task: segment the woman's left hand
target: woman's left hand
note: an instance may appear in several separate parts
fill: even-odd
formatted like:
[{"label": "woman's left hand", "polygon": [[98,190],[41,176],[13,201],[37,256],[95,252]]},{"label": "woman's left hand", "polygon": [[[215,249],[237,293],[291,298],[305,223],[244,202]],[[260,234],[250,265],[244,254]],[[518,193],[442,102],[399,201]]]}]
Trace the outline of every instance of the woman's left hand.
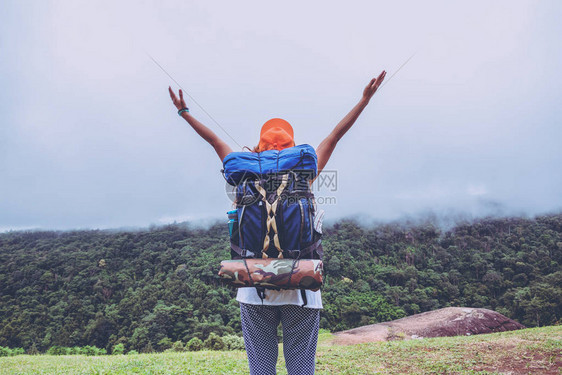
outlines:
[{"label": "woman's left hand", "polygon": [[375,93],[384,79],[387,72],[383,70],[380,75],[376,78],[373,78],[364,90],[363,95],[363,99],[367,101],[369,101]]}]

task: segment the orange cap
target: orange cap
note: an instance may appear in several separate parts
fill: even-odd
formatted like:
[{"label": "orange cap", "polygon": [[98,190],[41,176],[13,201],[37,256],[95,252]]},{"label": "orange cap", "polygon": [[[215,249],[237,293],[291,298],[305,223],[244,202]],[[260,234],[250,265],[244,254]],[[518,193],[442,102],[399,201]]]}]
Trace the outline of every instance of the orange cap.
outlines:
[{"label": "orange cap", "polygon": [[279,118],[269,119],[263,126],[260,133],[259,150],[262,151],[275,149],[278,150],[295,146],[293,128],[287,121]]}]

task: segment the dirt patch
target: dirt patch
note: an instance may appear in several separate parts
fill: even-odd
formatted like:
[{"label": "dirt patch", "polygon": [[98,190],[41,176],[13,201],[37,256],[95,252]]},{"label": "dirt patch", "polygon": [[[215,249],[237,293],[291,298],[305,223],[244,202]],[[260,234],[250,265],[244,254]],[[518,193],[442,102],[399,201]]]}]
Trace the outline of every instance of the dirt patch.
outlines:
[{"label": "dirt patch", "polygon": [[345,345],[378,341],[387,341],[399,339],[419,339],[431,337],[438,337],[480,334],[507,331],[525,328],[523,325],[496,312],[491,310],[479,308],[450,307],[414,315],[404,318],[388,322],[365,326],[345,331],[334,333],[333,345]]},{"label": "dirt patch", "polygon": [[481,362],[489,362],[476,365],[471,369],[476,371],[499,372],[503,374],[559,374],[562,367],[562,356],[560,350],[530,349],[528,345],[533,341],[521,340],[503,340],[492,343],[476,343],[467,348],[467,353],[466,358],[474,359],[477,355],[478,357],[488,359]]}]

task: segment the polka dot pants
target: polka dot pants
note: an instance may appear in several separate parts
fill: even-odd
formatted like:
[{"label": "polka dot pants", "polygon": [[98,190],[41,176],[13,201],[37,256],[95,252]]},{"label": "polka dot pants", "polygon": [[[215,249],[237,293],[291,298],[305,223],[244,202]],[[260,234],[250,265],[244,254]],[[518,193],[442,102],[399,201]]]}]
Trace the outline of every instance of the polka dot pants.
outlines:
[{"label": "polka dot pants", "polygon": [[242,328],[251,375],[265,375],[276,374],[276,366],[278,354],[277,327],[281,321],[283,332],[283,349],[286,366],[289,375],[303,375],[314,374],[315,368],[315,358],[319,327],[320,310],[293,305],[272,306],[264,305],[255,305],[240,303]]}]

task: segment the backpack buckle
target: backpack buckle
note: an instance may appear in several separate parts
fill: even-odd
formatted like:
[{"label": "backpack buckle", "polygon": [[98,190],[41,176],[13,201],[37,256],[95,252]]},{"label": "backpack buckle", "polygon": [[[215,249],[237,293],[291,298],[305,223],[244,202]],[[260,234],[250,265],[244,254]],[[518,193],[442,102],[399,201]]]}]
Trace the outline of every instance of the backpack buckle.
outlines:
[{"label": "backpack buckle", "polygon": [[247,249],[243,249],[240,255],[244,258],[250,257],[254,257],[255,253]]}]

